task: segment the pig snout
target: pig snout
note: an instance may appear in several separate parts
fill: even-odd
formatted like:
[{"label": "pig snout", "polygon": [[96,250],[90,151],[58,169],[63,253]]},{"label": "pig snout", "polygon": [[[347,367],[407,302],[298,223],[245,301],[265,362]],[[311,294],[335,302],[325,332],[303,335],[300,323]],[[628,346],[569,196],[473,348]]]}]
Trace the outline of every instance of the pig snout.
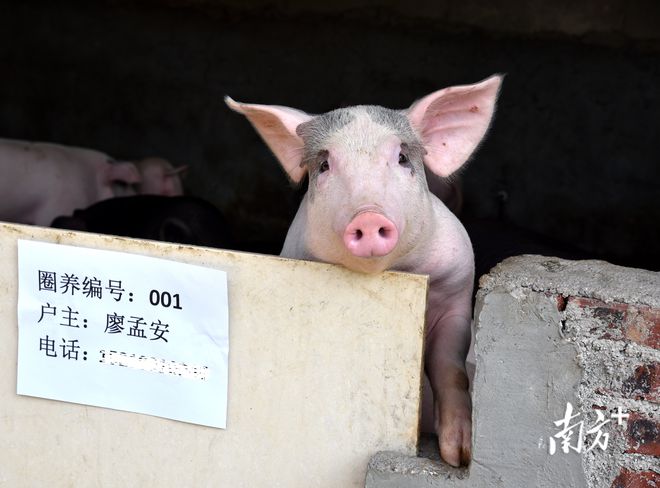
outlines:
[{"label": "pig snout", "polygon": [[359,214],[353,218],[344,231],[343,240],[346,247],[350,253],[358,257],[380,257],[389,254],[394,248],[398,241],[398,231],[396,225],[381,213],[370,211],[366,211]]}]

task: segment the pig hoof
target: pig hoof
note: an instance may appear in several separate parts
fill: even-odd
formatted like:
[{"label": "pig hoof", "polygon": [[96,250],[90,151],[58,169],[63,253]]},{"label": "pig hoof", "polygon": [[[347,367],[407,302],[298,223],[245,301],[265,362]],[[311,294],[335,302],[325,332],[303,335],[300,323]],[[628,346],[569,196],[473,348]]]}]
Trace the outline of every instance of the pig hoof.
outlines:
[{"label": "pig hoof", "polygon": [[469,465],[471,458],[471,416],[469,408],[457,408],[446,405],[437,414],[437,418],[441,420],[436,424],[436,431],[438,435],[440,454],[443,460],[454,467],[465,466]]},{"label": "pig hoof", "polygon": [[463,431],[449,433],[445,431],[439,439],[440,454],[443,460],[452,466],[457,467],[469,465],[471,460],[471,450],[469,437],[471,436]]}]

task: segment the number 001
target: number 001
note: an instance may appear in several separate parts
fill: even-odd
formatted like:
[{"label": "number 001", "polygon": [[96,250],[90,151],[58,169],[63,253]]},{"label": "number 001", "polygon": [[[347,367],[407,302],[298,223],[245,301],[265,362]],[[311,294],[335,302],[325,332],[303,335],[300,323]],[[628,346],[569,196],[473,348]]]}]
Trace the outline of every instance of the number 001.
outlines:
[{"label": "number 001", "polygon": [[162,305],[163,307],[168,308],[172,305],[172,302],[174,302],[173,309],[183,309],[180,305],[180,297],[178,293],[173,295],[166,291],[160,292],[157,290],[151,290],[149,297],[150,303],[154,306]]}]

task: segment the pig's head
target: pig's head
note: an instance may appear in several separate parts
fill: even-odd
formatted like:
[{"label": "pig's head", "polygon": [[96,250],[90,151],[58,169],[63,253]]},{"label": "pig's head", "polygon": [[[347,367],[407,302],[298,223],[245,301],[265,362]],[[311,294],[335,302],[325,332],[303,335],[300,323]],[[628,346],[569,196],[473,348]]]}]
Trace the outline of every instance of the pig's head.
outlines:
[{"label": "pig's head", "polygon": [[430,217],[433,197],[429,191],[423,166],[441,177],[448,177],[464,164],[486,133],[492,117],[501,77],[494,76],[475,85],[450,87],[433,93],[421,99],[405,110],[393,110],[375,106],[358,106],[339,109],[320,115],[311,115],[288,107],[239,103],[227,97],[226,102],[231,108],[247,117],[273,152],[292,181],[300,182],[307,173],[309,177],[304,235],[305,247],[317,260],[341,264],[351,269],[369,272],[377,272],[391,267],[424,238],[425,218]]},{"label": "pig's head", "polygon": [[187,166],[183,166],[175,168],[170,162],[164,159],[155,157],[150,157],[135,163],[141,175],[141,181],[138,187],[138,194],[169,196],[182,196],[184,193],[181,179],[183,175],[187,170]]}]

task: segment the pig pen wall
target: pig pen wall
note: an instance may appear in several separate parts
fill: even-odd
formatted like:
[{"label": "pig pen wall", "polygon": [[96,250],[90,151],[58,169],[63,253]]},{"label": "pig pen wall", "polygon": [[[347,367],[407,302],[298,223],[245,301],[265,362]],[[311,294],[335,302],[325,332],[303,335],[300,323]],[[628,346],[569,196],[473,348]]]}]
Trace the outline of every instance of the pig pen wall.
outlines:
[{"label": "pig pen wall", "polygon": [[487,140],[462,175],[465,193],[464,220],[489,219],[496,224],[508,223],[615,262],[658,270],[660,266],[656,245],[660,236],[658,195],[660,106],[660,35],[657,29],[660,8],[656,2],[584,1],[563,5],[509,0],[496,7],[486,3],[414,0],[404,4],[387,0],[327,3],[217,0],[58,2],[4,0],[0,5],[0,137],[49,141],[98,149],[124,160],[157,155],[191,167],[185,186],[189,193],[211,200],[227,214],[239,242],[247,248],[277,252],[300,195],[292,190],[278,165],[246,121],[227,109],[221,99],[228,93],[237,100],[288,105],[317,113],[348,104],[367,103],[403,108],[422,95],[447,85],[473,83],[495,72],[507,73],[495,121]]},{"label": "pig pen wall", "polygon": [[[421,457],[410,457],[392,452],[381,452],[371,459],[366,488],[468,488],[519,487],[656,488],[660,482],[660,273],[621,267],[598,261],[571,261],[539,256],[523,256],[507,259],[482,279],[475,312],[476,330],[475,352],[477,368],[473,389],[473,459],[469,469],[453,469],[433,460],[434,446],[425,446]],[[573,406],[568,453],[563,452],[561,432],[565,425],[554,423],[564,418],[568,401]],[[550,438],[556,442],[555,452],[551,455]],[[626,415],[620,426],[616,416],[620,413]],[[584,445],[578,449],[580,431]],[[597,440],[607,445],[592,447]]]}]

